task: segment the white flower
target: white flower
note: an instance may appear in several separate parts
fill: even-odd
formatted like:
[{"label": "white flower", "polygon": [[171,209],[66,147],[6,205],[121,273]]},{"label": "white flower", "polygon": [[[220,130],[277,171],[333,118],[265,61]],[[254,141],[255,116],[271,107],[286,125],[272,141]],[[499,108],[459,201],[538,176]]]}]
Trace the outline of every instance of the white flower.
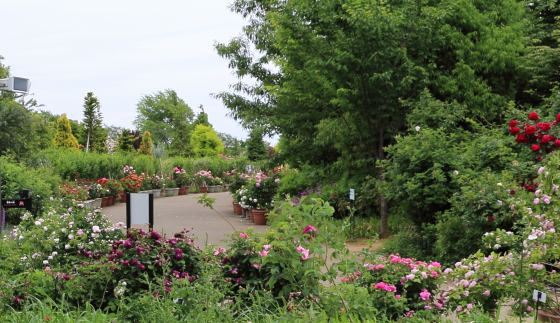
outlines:
[{"label": "white flower", "polygon": [[49,263],[48,260],[44,260],[43,263],[44,264],[48,264]]},{"label": "white flower", "polygon": [[502,183],[497,183],[497,186],[501,186],[499,187],[503,186]]},{"label": "white flower", "polygon": [[65,247],[65,249],[69,249],[71,246],[68,244],[66,244]]},{"label": "white flower", "polygon": [[453,173],[456,175],[460,174],[459,173],[458,169],[457,171],[456,169]]},{"label": "white flower", "polygon": [[529,235],[528,238],[528,240],[533,240],[537,239],[537,236],[535,235]]},{"label": "white flower", "polygon": [[418,133],[419,132],[421,128],[420,126],[416,126],[415,129]]},{"label": "white flower", "polygon": [[41,223],[40,221],[35,221],[35,223],[34,224],[38,226],[42,224]]},{"label": "white flower", "polygon": [[544,172],[545,167],[541,167],[538,169],[538,173],[539,175],[542,174],[543,170]]},{"label": "white flower", "polygon": [[498,200],[497,203],[500,207],[501,206],[503,205],[503,202],[500,200]]}]

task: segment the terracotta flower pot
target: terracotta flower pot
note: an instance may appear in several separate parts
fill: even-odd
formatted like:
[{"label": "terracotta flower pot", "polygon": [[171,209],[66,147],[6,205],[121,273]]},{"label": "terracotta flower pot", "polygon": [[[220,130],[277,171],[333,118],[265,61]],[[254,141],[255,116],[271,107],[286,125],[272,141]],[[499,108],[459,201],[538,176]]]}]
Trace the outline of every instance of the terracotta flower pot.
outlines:
[{"label": "terracotta flower pot", "polygon": [[178,196],[179,195],[185,195],[185,191],[184,187],[180,187],[179,190]]},{"label": "terracotta flower pot", "polygon": [[209,188],[205,186],[201,186],[203,187],[200,187],[200,193],[207,193],[208,189]]},{"label": "terracotta flower pot", "polygon": [[262,210],[257,209],[253,210],[253,217],[254,221],[253,222],[257,225],[266,225],[267,219],[266,214],[270,211],[266,210]]},{"label": "terracotta flower pot", "polygon": [[113,200],[113,196],[107,196],[107,200],[106,205],[107,207],[112,205]]},{"label": "terracotta flower pot", "polygon": [[190,188],[190,186],[183,186],[183,187],[185,190],[185,195],[188,195]]},{"label": "terracotta flower pot", "polygon": [[233,203],[233,208],[236,215],[242,215],[243,213],[242,207],[241,207],[239,203],[235,202],[231,202]]},{"label": "terracotta flower pot", "polygon": [[553,313],[546,310],[540,310],[538,313],[538,317],[539,321],[543,322],[560,323],[560,316],[553,314]]},{"label": "terracotta flower pot", "polygon": [[253,213],[255,209],[250,208],[249,210],[250,214],[250,218],[251,222],[255,223],[253,222],[255,222],[254,219],[254,213]]},{"label": "terracotta flower pot", "polygon": [[101,206],[102,208],[107,206],[108,198],[107,196],[103,197],[102,196],[102,201]]},{"label": "terracotta flower pot", "polygon": [[115,196],[112,196],[112,201],[111,205],[115,205],[117,201],[118,198],[117,195],[113,195]]}]

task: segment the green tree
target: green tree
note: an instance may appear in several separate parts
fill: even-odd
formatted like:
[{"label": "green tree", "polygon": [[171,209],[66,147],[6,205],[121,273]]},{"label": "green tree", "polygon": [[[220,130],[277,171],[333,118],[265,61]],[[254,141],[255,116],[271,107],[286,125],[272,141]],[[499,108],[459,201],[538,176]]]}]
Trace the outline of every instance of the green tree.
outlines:
[{"label": "green tree", "polygon": [[102,124],[102,114],[100,111],[100,104],[98,99],[94,96],[92,92],[88,92],[84,100],[83,110],[84,118],[82,124],[82,129],[86,151],[89,152],[89,150],[98,151],[106,151],[105,147],[105,143],[107,136]]},{"label": "green tree", "polygon": [[207,126],[201,125],[197,125],[194,129],[191,138],[191,143],[194,152],[197,157],[212,157],[224,152],[224,146],[222,142],[219,138],[217,132],[211,128]]},{"label": "green tree", "polygon": [[[168,89],[163,91],[159,91],[151,95],[143,95],[137,104],[137,110],[138,114],[133,123],[139,132],[149,131],[153,138],[154,142],[160,144],[170,145],[175,136],[176,129],[174,125],[179,124],[184,121],[190,124],[194,116],[192,109],[179,97],[175,91]],[[176,122],[174,118],[180,118],[181,122]],[[179,110],[183,113],[178,113]]]},{"label": "green tree", "polygon": [[192,110],[186,105],[177,105],[172,107],[171,110],[173,114],[172,122],[173,132],[173,137],[169,149],[169,154],[175,156],[188,157],[193,154],[192,148],[190,144],[191,132],[195,125],[190,123]]},{"label": "green tree", "polygon": [[245,142],[229,134],[225,133],[218,133],[218,136],[223,143],[224,145],[224,154],[227,156],[239,156],[246,150],[245,147]]},{"label": "green tree", "polygon": [[138,150],[138,155],[145,155],[152,156],[153,154],[152,150],[153,146],[152,142],[151,135],[148,131],[145,131],[142,136],[140,147]]},{"label": "green tree", "polygon": [[[0,155],[11,153],[18,157],[22,157],[28,152],[30,148],[29,144],[32,137],[31,126],[32,124],[30,111],[22,101],[22,95],[17,94],[0,90]],[[2,65],[3,56],[0,56],[0,78],[5,78],[10,76],[9,67]]]},{"label": "green tree", "polygon": [[249,137],[246,142],[247,156],[250,161],[254,161],[266,159],[268,154],[267,149],[268,145],[263,141],[263,134],[262,129],[257,128],[252,130],[249,135]]},{"label": "green tree", "polygon": [[61,117],[57,119],[57,124],[56,131],[55,135],[53,139],[53,145],[56,147],[66,148],[75,150],[79,150],[79,145],[77,139],[72,133],[72,129],[69,121],[64,112]]},{"label": "green tree", "polygon": [[[386,159],[384,148],[394,142],[395,135],[402,131],[410,108],[407,102],[418,98],[425,87],[443,102],[455,100],[468,106],[468,116],[497,120],[505,103],[514,97],[519,63],[524,51],[524,8],[514,0],[501,0],[490,3],[481,1],[413,0],[381,2],[367,0],[310,2],[304,0],[276,1],[237,0],[231,10],[249,18],[249,25],[243,29],[244,34],[228,43],[216,45],[218,53],[228,59],[240,79],[233,87],[236,93],[221,93],[217,95],[231,111],[231,115],[246,127],[264,126],[267,131],[279,133],[295,144],[299,144],[300,160],[308,161],[321,160],[321,156],[333,156],[351,172],[363,175],[374,171],[380,181],[384,181],[383,170],[376,166],[377,161]],[[381,192],[379,199],[382,228],[381,237],[387,237],[388,203]],[[252,79],[250,84],[243,83],[244,78]]]},{"label": "green tree", "polygon": [[134,138],[132,131],[123,128],[122,130],[121,128],[120,134],[117,141],[117,150],[123,152],[131,152],[135,151],[135,149],[133,143],[135,139]]}]

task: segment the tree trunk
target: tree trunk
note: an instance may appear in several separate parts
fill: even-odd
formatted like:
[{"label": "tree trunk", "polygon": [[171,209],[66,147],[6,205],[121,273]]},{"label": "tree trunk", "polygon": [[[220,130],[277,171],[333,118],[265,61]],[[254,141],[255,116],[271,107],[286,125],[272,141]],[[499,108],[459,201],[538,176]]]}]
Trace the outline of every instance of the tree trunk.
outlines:
[{"label": "tree trunk", "polygon": [[86,146],[86,153],[88,153],[89,147],[90,135],[88,131],[88,134]]}]

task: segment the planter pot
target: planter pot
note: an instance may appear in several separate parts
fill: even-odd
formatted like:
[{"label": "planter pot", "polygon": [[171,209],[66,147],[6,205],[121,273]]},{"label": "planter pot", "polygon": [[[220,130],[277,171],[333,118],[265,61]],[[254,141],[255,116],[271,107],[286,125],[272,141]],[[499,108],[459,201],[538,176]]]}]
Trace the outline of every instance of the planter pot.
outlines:
[{"label": "planter pot", "polygon": [[102,198],[101,206],[102,208],[107,206],[108,198],[107,196],[106,196]]},{"label": "planter pot", "polygon": [[119,196],[116,195],[112,196],[112,201],[111,205],[115,205],[117,201],[118,197]]},{"label": "planter pot", "polygon": [[190,186],[183,186],[184,190],[184,195],[188,195],[190,188]]},{"label": "planter pot", "polygon": [[153,197],[156,198],[161,196],[161,189],[156,189],[152,190]]},{"label": "planter pot", "polygon": [[208,189],[209,188],[205,186],[201,186],[203,187],[200,187],[200,193],[207,193]]},{"label": "planter pot", "polygon": [[255,222],[254,219],[254,210],[256,209],[250,208],[249,211],[251,223],[252,221],[253,223]]},{"label": "planter pot", "polygon": [[553,314],[553,313],[546,310],[540,310],[538,313],[538,317],[539,321],[544,322],[559,323],[560,321],[560,316],[558,315]]},{"label": "planter pot", "polygon": [[243,211],[240,205],[236,202],[232,202],[234,211],[236,215],[243,215]]},{"label": "planter pot", "polygon": [[121,203],[126,203],[126,193],[121,193],[120,196],[121,199],[120,200]]},{"label": "planter pot", "polygon": [[84,204],[84,208],[91,209],[92,209],[92,203],[95,201],[93,200],[87,200],[82,204]]},{"label": "planter pot", "polygon": [[144,191],[139,191],[141,192],[139,193],[148,194],[152,193],[152,190],[142,190]]},{"label": "planter pot", "polygon": [[113,196],[107,196],[107,200],[106,205],[107,207],[112,205],[113,201]]},{"label": "planter pot", "polygon": [[177,195],[185,195],[185,190],[184,186],[183,186],[179,188],[179,194]]},{"label": "planter pot", "polygon": [[178,196],[179,194],[179,190],[181,189],[177,188],[173,188],[172,195],[173,196]]},{"label": "planter pot", "polygon": [[160,196],[163,197],[165,196],[165,190],[163,187],[160,191]]},{"label": "planter pot", "polygon": [[255,225],[266,225],[267,219],[266,214],[270,211],[266,210],[262,210],[254,209],[253,212],[253,217]]},{"label": "planter pot", "polygon": [[219,193],[217,192],[222,192],[222,186],[221,185],[217,185],[215,189],[215,192]]},{"label": "planter pot", "polygon": [[208,186],[208,188],[207,192],[210,193],[214,193],[216,188],[215,186]]},{"label": "planter pot", "polygon": [[168,197],[173,195],[174,189],[172,188],[166,188],[165,191],[165,196],[167,196]]}]

